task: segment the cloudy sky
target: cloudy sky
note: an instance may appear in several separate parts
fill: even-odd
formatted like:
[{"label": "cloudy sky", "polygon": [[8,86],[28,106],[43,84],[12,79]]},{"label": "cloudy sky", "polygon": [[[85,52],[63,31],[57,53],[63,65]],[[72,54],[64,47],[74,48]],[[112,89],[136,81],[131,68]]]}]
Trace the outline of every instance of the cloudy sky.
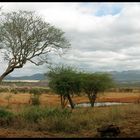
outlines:
[{"label": "cloudy sky", "polygon": [[[51,61],[55,64],[59,64],[61,63],[69,65],[74,66],[82,70],[95,72],[96,71],[116,71],[131,70],[140,69],[140,3],[103,3],[92,2],[78,3],[73,2],[69,3],[50,3],[45,2],[39,3],[31,2],[33,3],[25,3],[18,2],[11,3],[0,3],[0,6],[3,6],[3,11],[9,12],[19,10],[25,10],[36,11],[40,15],[48,22],[62,29],[65,33],[65,35],[71,44],[71,49],[68,50],[66,54],[61,57],[57,56],[52,56]],[[15,70],[11,75],[13,76],[30,75],[37,73],[42,73],[47,71],[47,65],[39,66],[35,66],[32,64],[28,63],[21,69]],[[0,75],[7,66],[5,62],[1,59],[0,64],[1,66],[0,71]]]}]

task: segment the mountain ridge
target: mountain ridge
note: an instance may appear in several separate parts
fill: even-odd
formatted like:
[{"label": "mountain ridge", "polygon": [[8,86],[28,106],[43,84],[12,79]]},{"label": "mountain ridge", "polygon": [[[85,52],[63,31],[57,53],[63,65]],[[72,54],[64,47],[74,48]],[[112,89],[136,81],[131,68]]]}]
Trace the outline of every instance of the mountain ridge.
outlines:
[{"label": "mountain ridge", "polygon": [[[111,74],[113,78],[116,82],[121,82],[119,83],[124,82],[129,82],[127,83],[132,82],[140,82],[140,70],[126,70],[124,71],[107,71],[109,72],[103,71],[106,73],[107,73]],[[10,76],[5,77],[4,81],[5,80],[45,80],[46,78],[43,73],[37,73],[30,76],[22,76],[18,77]]]},{"label": "mountain ridge", "polygon": [[5,77],[4,80],[44,80],[45,78],[44,74],[40,73],[36,73],[38,74],[34,74],[30,76],[19,76],[21,77],[9,76]]}]

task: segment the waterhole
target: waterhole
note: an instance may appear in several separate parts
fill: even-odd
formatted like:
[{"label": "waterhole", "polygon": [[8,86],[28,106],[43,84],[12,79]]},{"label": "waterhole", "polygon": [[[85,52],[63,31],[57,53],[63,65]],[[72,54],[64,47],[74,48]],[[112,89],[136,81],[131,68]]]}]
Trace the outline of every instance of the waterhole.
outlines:
[{"label": "waterhole", "polygon": [[[98,102],[94,103],[94,106],[98,107],[102,106],[106,106],[119,105],[128,104],[128,103],[114,102]],[[75,107],[89,107],[92,105],[88,102],[84,102],[86,103],[81,103],[75,104]],[[70,105],[67,106],[70,107]]]}]

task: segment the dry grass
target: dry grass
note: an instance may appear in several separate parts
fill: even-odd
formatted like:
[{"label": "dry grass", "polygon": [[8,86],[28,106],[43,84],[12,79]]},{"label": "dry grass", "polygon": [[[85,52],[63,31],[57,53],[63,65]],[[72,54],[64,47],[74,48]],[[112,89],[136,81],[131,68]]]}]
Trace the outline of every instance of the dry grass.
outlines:
[{"label": "dry grass", "polygon": [[[117,125],[121,128],[121,133],[119,137],[140,137],[140,104],[133,104],[129,105],[113,106],[108,107],[82,108],[78,108],[72,111],[72,115],[70,117],[66,118],[59,118],[55,117],[51,119],[49,118],[43,119],[39,121],[39,124],[26,122],[24,119],[20,118],[16,119],[10,127],[10,128],[5,129],[1,128],[0,131],[0,137],[94,137],[96,134],[96,129],[102,125],[107,124],[113,123]],[[99,94],[97,101],[108,101],[129,102],[134,103],[138,101],[139,98],[140,100],[140,93],[117,93],[109,92],[107,93]],[[15,113],[19,112],[26,107],[30,107],[29,103],[30,95],[31,94],[25,93],[21,93],[19,94],[12,94],[12,96],[9,100],[10,106],[9,110],[14,111]],[[58,95],[50,94],[52,93],[48,93],[46,94],[42,94],[40,97],[41,105],[46,107],[60,107],[60,99]],[[0,100],[0,105],[2,106],[6,106],[8,105],[8,101],[6,97],[11,93],[1,93]],[[86,102],[88,102],[88,98],[85,96],[74,96],[73,99],[75,103]]]},{"label": "dry grass", "polygon": [[[6,137],[11,137],[13,131],[13,136],[16,137],[28,137],[26,136],[33,137],[95,137],[96,133],[96,129],[101,126],[107,124],[115,124],[119,126],[121,130],[121,135],[120,133],[119,137],[140,137],[140,112],[139,107],[140,109],[140,104],[133,104],[131,105],[126,105],[105,107],[85,108],[79,108],[75,109],[69,117],[57,117],[53,115],[49,117],[46,117],[42,119],[37,123],[30,122],[25,120],[25,119],[20,116],[18,119],[16,118],[9,128],[9,132],[7,128],[7,133]],[[3,136],[3,135],[0,128],[0,137]],[[13,129],[16,129],[18,133]],[[13,130],[10,132],[11,128]],[[23,131],[23,133],[20,132]]]},{"label": "dry grass", "polygon": [[[138,102],[139,99],[140,101],[140,93],[127,93],[107,92],[109,93],[105,92],[107,93],[102,93],[98,95],[96,102],[109,102]],[[20,106],[29,104],[29,99],[30,101],[31,94],[27,93],[24,93],[14,94],[6,92],[7,93],[1,93],[0,100],[0,105],[2,106],[4,106],[8,105],[8,101],[7,97],[10,95],[12,96],[9,99],[10,106]],[[46,106],[60,106],[60,100],[59,96],[54,94],[55,93],[48,92],[50,93],[42,94],[40,97],[40,99],[41,105]],[[89,102],[88,98],[85,96],[74,96],[73,99],[74,102],[77,103],[85,102]]]}]

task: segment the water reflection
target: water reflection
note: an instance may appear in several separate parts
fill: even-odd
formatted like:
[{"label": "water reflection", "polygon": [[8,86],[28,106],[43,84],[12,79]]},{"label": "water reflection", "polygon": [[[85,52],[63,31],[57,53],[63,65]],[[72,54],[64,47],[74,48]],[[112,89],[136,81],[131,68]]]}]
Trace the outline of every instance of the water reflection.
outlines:
[{"label": "water reflection", "polygon": [[[108,106],[117,105],[128,104],[128,103],[114,102],[97,102],[93,105],[97,107],[102,106]],[[88,101],[87,103],[83,103],[75,104],[75,107],[90,107],[91,105]],[[67,106],[70,107],[70,105]]]}]

